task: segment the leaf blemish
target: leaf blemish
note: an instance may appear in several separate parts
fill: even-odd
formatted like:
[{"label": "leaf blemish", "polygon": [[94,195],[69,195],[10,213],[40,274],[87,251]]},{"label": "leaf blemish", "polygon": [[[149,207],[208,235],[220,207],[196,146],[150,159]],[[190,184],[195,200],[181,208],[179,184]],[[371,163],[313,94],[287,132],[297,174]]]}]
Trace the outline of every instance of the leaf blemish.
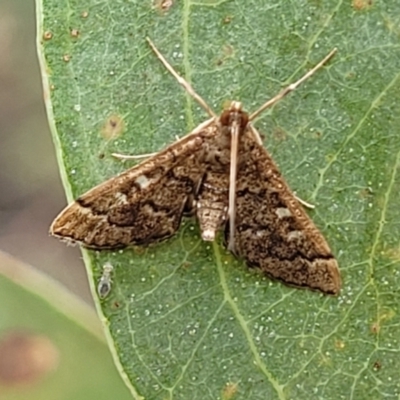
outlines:
[{"label": "leaf blemish", "polygon": [[106,139],[109,140],[115,139],[120,136],[123,132],[125,127],[125,124],[123,119],[120,115],[114,114],[113,114],[107,118],[105,122],[101,131],[101,135]]},{"label": "leaf blemish", "polygon": [[238,390],[238,383],[228,382],[224,388],[222,394],[222,399],[225,400],[232,400],[236,394]]},{"label": "leaf blemish", "polygon": [[169,11],[173,4],[173,1],[171,0],[155,0],[154,3],[154,7],[162,14],[164,14]]},{"label": "leaf blemish", "polygon": [[355,10],[360,11],[365,10],[371,7],[373,3],[372,0],[353,0],[352,5]]},{"label": "leaf blemish", "polygon": [[79,37],[80,33],[78,29],[71,29],[70,33],[71,37],[75,38]]},{"label": "leaf blemish", "polygon": [[53,36],[53,33],[50,31],[45,31],[43,35],[43,39],[46,40],[51,40]]}]

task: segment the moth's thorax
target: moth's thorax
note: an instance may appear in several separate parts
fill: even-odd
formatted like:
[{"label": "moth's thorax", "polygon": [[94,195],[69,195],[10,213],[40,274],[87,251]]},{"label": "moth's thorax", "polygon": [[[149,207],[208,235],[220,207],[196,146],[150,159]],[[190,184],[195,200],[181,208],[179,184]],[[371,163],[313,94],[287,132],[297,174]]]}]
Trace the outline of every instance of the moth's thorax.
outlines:
[{"label": "moth's thorax", "polygon": [[249,121],[249,117],[247,113],[242,109],[242,103],[234,101],[230,104],[229,108],[223,111],[219,119],[221,127],[231,130],[233,126],[237,126],[239,128],[240,132],[244,131]]},{"label": "moth's thorax", "polygon": [[203,162],[207,163],[210,169],[222,172],[228,172],[230,167],[231,157],[231,150],[232,136],[236,134],[240,146],[248,125],[249,117],[247,113],[242,110],[242,106],[240,102],[232,102],[228,109],[224,110],[217,121],[218,132],[213,139],[204,144],[203,149],[204,158]]}]

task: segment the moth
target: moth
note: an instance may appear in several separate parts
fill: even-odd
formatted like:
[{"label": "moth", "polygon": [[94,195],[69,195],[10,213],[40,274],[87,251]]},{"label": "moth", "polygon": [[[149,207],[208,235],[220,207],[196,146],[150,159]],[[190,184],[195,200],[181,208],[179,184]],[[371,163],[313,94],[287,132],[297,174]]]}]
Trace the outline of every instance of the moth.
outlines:
[{"label": "moth", "polygon": [[263,146],[261,138],[252,122],[259,114],[276,103],[306,80],[331,59],[335,53],[336,48],[299,80],[285,88],[250,115],[244,111],[240,102],[234,101],[218,116],[194,90],[172,67],[149,39],[149,44],[158,58],[183,87],[204,109],[211,117],[187,135],[135,166],[97,186],[82,195],[60,213],[51,225],[50,234],[71,242],[79,242],[85,247],[98,250],[122,248],[131,245],[145,245],[167,239],[178,231],[183,216],[195,216],[199,224],[202,240],[213,241],[218,231],[222,229],[228,250],[246,261],[248,266],[257,268],[270,277],[280,280],[287,284],[321,291],[327,294],[338,294],[341,282],[338,264],[323,236],[306,213],[299,201],[289,188],[272,158]]}]

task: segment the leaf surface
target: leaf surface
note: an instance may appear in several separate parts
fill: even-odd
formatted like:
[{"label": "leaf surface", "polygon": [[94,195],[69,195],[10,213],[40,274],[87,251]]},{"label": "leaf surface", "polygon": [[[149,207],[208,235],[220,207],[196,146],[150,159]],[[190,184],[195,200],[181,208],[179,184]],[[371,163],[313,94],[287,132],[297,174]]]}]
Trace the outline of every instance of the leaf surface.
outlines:
[{"label": "leaf surface", "polygon": [[400,81],[399,32],[400,6],[397,1],[376,2],[358,1],[349,2],[215,1],[174,1],[167,11],[168,2],[89,2],[42,0],[39,36],[51,32],[51,38],[42,42],[42,69],[46,72],[45,87],[50,92],[47,104],[61,170],[69,201],[129,166],[109,156],[113,152],[136,154],[158,151],[208,118],[161,65],[144,40],[148,35],[173,66],[217,112],[227,100],[240,100],[250,112],[313,66],[336,46],[339,51],[333,60],[306,83],[254,123],[265,135],[265,142],[294,192],[317,207],[309,212],[326,237],[338,259],[344,286],[338,298],[291,288],[264,278],[227,253],[220,243],[202,243],[196,223],[186,220],[176,237],[164,243],[144,249],[130,249],[119,252],[84,252],[94,293],[104,262],[114,265],[112,292],[100,305],[115,345],[112,349],[129,378],[132,389],[147,399],[328,399],[397,396],[400,389],[399,245]]}]

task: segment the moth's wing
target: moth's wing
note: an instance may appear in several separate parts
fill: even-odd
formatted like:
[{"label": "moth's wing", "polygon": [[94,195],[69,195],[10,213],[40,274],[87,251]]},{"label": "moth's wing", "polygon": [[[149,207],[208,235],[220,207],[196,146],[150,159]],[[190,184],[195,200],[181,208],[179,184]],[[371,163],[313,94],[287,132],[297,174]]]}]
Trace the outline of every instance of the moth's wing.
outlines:
[{"label": "moth's wing", "polygon": [[95,187],[84,194],[62,211],[54,221],[50,229],[51,234],[71,242],[79,242],[86,247],[97,249],[118,248],[133,244],[147,244],[165,239],[174,234],[179,227],[183,212],[192,206],[193,193],[197,190],[202,176],[201,154],[204,142],[214,135],[216,128],[213,121],[209,119],[208,124],[203,124],[193,132],[142,163]]},{"label": "moth's wing", "polygon": [[[234,241],[236,254],[244,258],[250,266],[258,267],[269,276],[280,280],[288,284],[319,290],[328,294],[337,294],[340,289],[341,281],[337,262],[323,236],[305,212],[282,177],[276,165],[266,150],[256,140],[254,127],[250,125],[243,138],[242,144],[239,152],[236,200],[236,223]],[[230,231],[227,227],[225,234],[227,236]]]}]

